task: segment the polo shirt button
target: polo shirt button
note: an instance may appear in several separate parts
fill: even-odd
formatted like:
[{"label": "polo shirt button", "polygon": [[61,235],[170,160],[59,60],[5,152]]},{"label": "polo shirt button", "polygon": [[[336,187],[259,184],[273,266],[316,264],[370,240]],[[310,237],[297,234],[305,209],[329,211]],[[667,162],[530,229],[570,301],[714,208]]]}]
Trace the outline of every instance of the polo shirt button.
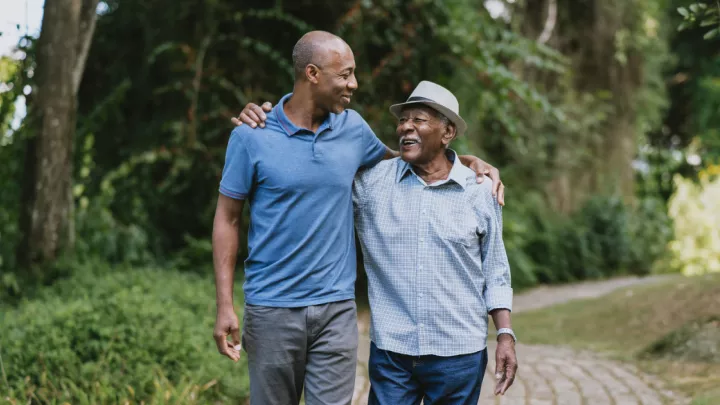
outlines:
[{"label": "polo shirt button", "polygon": [[423,266],[421,266],[423,265],[419,266],[419,270],[423,270]]},{"label": "polo shirt button", "polygon": [[424,238],[420,238],[420,242],[424,242],[426,240]]},{"label": "polo shirt button", "polygon": [[419,298],[423,298],[423,293],[419,293]]},{"label": "polo shirt button", "polygon": [[424,324],[420,323],[419,326],[420,328],[424,328]]}]

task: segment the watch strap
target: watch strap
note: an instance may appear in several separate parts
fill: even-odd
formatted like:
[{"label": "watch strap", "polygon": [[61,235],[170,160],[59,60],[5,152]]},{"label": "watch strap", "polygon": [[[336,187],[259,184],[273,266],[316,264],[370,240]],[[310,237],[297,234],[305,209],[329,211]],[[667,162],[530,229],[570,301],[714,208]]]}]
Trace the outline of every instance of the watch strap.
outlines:
[{"label": "watch strap", "polygon": [[517,339],[512,329],[508,328],[501,328],[497,330],[497,337],[500,338],[498,337],[502,334],[506,334],[510,335],[513,339],[514,342],[517,342]]}]

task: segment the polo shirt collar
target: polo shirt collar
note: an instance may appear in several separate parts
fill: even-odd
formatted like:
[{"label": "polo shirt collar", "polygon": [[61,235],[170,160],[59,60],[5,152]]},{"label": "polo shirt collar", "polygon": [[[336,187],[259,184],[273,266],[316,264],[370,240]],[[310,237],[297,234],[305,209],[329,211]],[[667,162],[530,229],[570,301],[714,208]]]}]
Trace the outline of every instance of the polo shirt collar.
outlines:
[{"label": "polo shirt collar", "polygon": [[[281,126],[288,136],[292,136],[302,132],[307,132],[312,133],[312,131],[306,128],[300,127],[294,124],[286,115],[283,107],[285,103],[292,97],[293,93],[289,93],[283,96],[273,109],[274,112]],[[333,130],[333,122],[335,114],[329,112],[329,115],[326,119],[320,126],[317,131],[318,135],[326,129]]]},{"label": "polo shirt collar", "polygon": [[[472,170],[462,165],[455,151],[447,148],[446,153],[447,158],[454,163],[449,174],[447,181],[452,181],[459,185],[464,189],[466,188],[469,176],[467,172]],[[412,172],[412,166],[408,163],[399,158],[398,161],[396,176],[396,182],[399,183],[407,174]]]}]

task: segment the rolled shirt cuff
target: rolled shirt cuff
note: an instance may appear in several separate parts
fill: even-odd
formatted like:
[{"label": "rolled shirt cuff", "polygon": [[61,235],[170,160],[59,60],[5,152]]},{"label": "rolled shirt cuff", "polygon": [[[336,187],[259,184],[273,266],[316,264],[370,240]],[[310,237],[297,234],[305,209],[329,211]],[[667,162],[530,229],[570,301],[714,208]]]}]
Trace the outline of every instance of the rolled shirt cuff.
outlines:
[{"label": "rolled shirt cuff", "polygon": [[496,309],[507,309],[512,311],[513,291],[512,287],[502,286],[498,286],[494,287],[489,287],[485,290],[484,297],[488,313],[489,312]]}]

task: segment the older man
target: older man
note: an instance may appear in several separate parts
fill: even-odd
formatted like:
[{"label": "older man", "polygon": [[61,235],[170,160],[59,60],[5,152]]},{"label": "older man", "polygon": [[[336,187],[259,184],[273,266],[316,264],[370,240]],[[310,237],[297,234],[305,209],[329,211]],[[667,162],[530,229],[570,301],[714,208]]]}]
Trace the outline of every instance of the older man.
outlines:
[{"label": "older man", "polygon": [[[219,352],[236,361],[240,358],[239,322],[233,308],[233,282],[238,246],[238,228],[245,201],[250,205],[249,255],[245,263],[245,306],[242,342],[248,356],[251,404],[297,404],[304,391],[306,404],[350,404],[355,376],[357,337],[356,309],[354,299],[356,264],[353,230],[352,181],[359,168],[372,166],[382,159],[397,154],[382,144],[359,114],[346,108],[357,85],[352,49],[341,39],[327,32],[310,32],[299,40],[293,52],[296,77],[293,92],[285,96],[267,117],[267,124],[254,135],[248,126],[235,128],[229,142],[213,227],[213,249],[217,296],[217,316],[214,335]],[[478,158],[468,157],[468,161],[483,166]]]},{"label": "older man", "polygon": [[498,330],[498,343],[496,353],[496,394],[503,394],[513,382],[517,366],[510,316],[512,297],[509,266],[502,239],[501,208],[492,195],[490,185],[476,184],[474,172],[461,164],[455,152],[447,146],[467,129],[459,114],[458,101],[452,93],[437,84],[425,81],[420,83],[406,102],[392,106],[391,111],[398,119],[397,131],[401,156],[360,171],[355,178],[353,191],[356,225],[362,247],[369,284],[369,299],[371,308],[370,399],[371,404],[451,404],[477,404],[487,360],[486,340],[489,312]]},{"label": "older man", "polygon": [[406,103],[391,106],[391,112],[398,118],[397,131],[401,157],[385,161],[359,173],[354,182],[354,197],[356,225],[363,251],[368,280],[371,311],[370,404],[418,404],[422,398],[425,404],[477,404],[486,363],[487,315],[491,314],[499,332],[496,358],[501,376],[495,393],[503,393],[512,384],[517,366],[510,320],[512,297],[509,266],[502,239],[501,210],[488,185],[476,184],[473,171],[462,165],[454,151],[448,148],[451,141],[465,131],[466,125],[458,113],[458,101],[451,92],[436,84],[425,81],[419,84]]}]

